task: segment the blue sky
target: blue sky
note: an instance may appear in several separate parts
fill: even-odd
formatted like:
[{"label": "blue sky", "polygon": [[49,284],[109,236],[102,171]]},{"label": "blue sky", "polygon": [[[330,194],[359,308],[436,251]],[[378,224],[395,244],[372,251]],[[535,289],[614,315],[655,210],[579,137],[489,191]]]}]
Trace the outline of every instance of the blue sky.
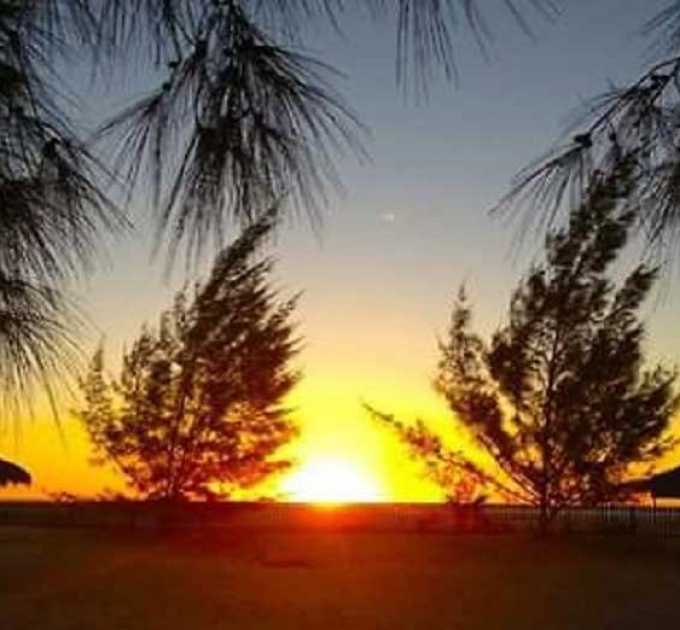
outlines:
[{"label": "blue sky", "polygon": [[[344,39],[320,28],[308,42],[309,51],[343,71],[347,77],[337,85],[372,133],[367,142],[372,162],[360,164],[350,156],[340,162],[345,195],[332,195],[321,230],[316,233],[302,217],[284,228],[276,250],[284,284],[307,291],[303,309],[331,311],[362,302],[379,318],[412,315],[430,337],[445,321],[448,301],[459,281],[468,281],[479,304],[480,317],[492,327],[501,316],[508,294],[529,257],[540,248],[541,240],[532,236],[518,259],[511,252],[516,226],[490,217],[488,211],[507,190],[513,174],[549,147],[559,136],[568,117],[590,97],[605,89],[608,81],[626,82],[644,69],[649,41],[638,34],[641,24],[667,3],[658,1],[602,0],[569,2],[570,7],[554,25],[535,20],[536,42],[526,37],[500,8],[488,14],[497,34],[490,63],[482,58],[469,34],[462,29],[457,59],[461,77],[456,86],[440,81],[433,85],[427,103],[404,97],[395,84],[393,28],[373,24],[361,15],[347,17]],[[115,243],[109,266],[92,278],[86,296],[96,326],[105,331],[121,327],[121,313],[113,307],[125,296],[139,299],[139,310],[130,309],[130,326],[153,315],[185,277],[177,272],[169,286],[162,278],[163,260],[149,263],[148,210],[140,202],[134,209],[139,233]],[[670,321],[664,314],[677,308],[676,290],[654,314],[655,330]],[[100,99],[106,104],[124,101],[126,94],[113,92]]]}]

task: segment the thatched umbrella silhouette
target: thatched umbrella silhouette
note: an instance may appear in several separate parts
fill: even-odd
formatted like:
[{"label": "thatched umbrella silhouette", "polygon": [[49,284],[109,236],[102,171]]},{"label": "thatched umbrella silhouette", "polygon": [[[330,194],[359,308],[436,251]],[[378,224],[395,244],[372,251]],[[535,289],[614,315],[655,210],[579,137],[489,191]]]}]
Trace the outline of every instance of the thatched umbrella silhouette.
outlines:
[{"label": "thatched umbrella silhouette", "polygon": [[655,502],[657,498],[672,498],[676,499],[680,498],[680,466],[675,468],[653,476],[647,482],[647,486]]},{"label": "thatched umbrella silhouette", "polygon": [[30,485],[31,481],[32,481],[31,476],[27,471],[18,465],[6,460],[0,459],[0,488],[12,484],[21,484]]},{"label": "thatched umbrella silhouette", "polygon": [[680,466],[651,476],[647,478],[630,481],[621,486],[637,492],[648,492],[651,496],[655,507],[657,499],[680,499]]}]

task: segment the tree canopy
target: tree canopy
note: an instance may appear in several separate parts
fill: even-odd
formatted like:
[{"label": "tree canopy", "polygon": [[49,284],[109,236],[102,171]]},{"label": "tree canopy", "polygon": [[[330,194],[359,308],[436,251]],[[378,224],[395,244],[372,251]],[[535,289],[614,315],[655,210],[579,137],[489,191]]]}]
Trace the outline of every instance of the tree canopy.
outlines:
[{"label": "tree canopy", "polygon": [[77,411],[101,459],[115,464],[139,496],[156,499],[225,498],[236,489],[249,487],[290,465],[287,460],[275,457],[278,449],[294,437],[297,430],[283,401],[299,379],[299,373],[290,366],[299,346],[291,319],[298,298],[280,299],[271,284],[272,259],[255,257],[257,249],[273,227],[272,216],[264,217],[243,232],[242,236],[220,254],[207,281],[196,286],[192,299],[186,290],[177,294],[173,307],[162,313],[157,328],[145,327],[124,356],[119,378],[106,378],[102,347],[94,356],[88,374],[81,381],[84,402]]},{"label": "tree canopy", "polygon": [[680,177],[678,112],[680,107],[680,2],[673,0],[666,9],[651,17],[641,30],[642,34],[652,37],[655,60],[645,72],[626,85],[612,85],[604,92],[588,100],[576,125],[571,125],[558,143],[534,162],[518,172],[509,191],[495,208],[495,212],[525,211],[524,229],[533,221],[541,228],[554,226],[573,206],[585,200],[593,184],[602,176],[612,176],[625,164],[636,185],[628,190],[629,207],[635,214],[634,227],[660,261],[680,255]]},{"label": "tree canopy", "polygon": [[[666,432],[680,401],[675,392],[676,372],[660,366],[646,367],[643,353],[644,327],[638,313],[659,272],[641,263],[617,285],[610,276],[635,222],[635,214],[621,207],[630,194],[630,172],[622,169],[615,176],[604,176],[592,184],[587,201],[573,210],[568,227],[548,233],[545,246],[545,259],[531,268],[512,296],[507,323],[497,330],[488,344],[471,330],[471,310],[462,289],[453,311],[448,337],[440,343],[441,355],[435,385],[460,423],[469,430],[478,446],[492,458],[496,471],[491,485],[487,475],[463,453],[446,452],[436,440],[425,450],[428,457],[457,469],[517,500],[540,507],[544,525],[566,506],[594,505],[622,498],[628,490],[622,482],[635,465],[651,464],[673,444]],[[396,424],[401,437],[416,451],[413,439]]]}]

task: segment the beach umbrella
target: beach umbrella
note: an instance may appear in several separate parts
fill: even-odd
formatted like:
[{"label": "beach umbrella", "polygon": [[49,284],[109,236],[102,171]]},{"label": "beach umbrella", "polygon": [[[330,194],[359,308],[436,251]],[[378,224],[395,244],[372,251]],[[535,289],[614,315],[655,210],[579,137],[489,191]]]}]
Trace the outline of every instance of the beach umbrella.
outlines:
[{"label": "beach umbrella", "polygon": [[647,486],[654,498],[680,498],[680,466],[668,471],[652,476],[647,482]]},{"label": "beach umbrella", "polygon": [[638,493],[643,492],[649,492],[656,506],[656,499],[680,499],[680,466],[651,476],[647,478],[625,482],[621,487]]},{"label": "beach umbrella", "polygon": [[24,484],[29,485],[31,482],[31,475],[21,467],[13,463],[6,460],[0,459],[0,488],[12,484]]}]

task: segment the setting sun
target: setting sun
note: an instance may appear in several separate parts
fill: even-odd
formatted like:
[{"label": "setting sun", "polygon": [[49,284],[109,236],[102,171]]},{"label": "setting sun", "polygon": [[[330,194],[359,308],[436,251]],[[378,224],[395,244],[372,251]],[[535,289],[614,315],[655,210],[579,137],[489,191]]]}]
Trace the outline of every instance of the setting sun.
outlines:
[{"label": "setting sun", "polygon": [[357,466],[348,461],[336,459],[321,459],[312,461],[304,465],[285,480],[282,486],[284,491],[294,500],[304,502],[327,503],[369,502],[382,501],[383,497],[375,481]]}]

